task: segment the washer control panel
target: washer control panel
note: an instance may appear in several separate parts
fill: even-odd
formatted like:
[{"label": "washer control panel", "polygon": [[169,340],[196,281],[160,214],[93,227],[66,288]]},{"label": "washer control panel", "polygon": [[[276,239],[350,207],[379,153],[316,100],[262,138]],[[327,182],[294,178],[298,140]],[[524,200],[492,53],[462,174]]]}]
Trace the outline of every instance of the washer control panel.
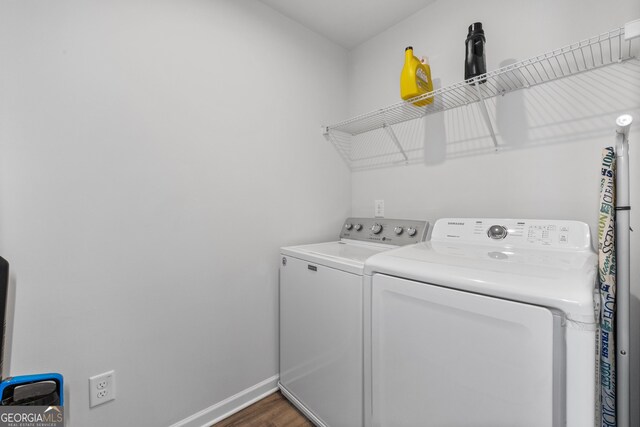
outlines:
[{"label": "washer control panel", "polygon": [[342,239],[348,239],[389,244],[398,246],[417,243],[425,240],[427,235],[429,224],[427,221],[408,220],[377,218],[347,218],[343,225],[340,237]]},{"label": "washer control panel", "polygon": [[436,221],[432,233],[431,241],[442,241],[500,245],[502,246],[552,248],[583,250],[591,247],[591,237],[588,225],[582,222],[561,220],[540,220],[485,218],[444,218]]}]

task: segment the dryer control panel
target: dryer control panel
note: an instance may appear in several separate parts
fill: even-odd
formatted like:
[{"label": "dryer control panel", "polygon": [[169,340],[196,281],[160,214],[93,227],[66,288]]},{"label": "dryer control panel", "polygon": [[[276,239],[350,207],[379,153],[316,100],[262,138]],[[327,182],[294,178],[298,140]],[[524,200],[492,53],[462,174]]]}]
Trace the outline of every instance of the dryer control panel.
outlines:
[{"label": "dryer control panel", "polygon": [[582,250],[589,249],[591,245],[591,238],[589,226],[583,222],[560,220],[539,220],[517,219],[483,218],[444,218],[436,221],[432,233],[431,241],[474,243],[501,246]]},{"label": "dryer control panel", "polygon": [[408,220],[379,218],[347,218],[343,225],[340,235],[340,239],[347,239],[395,245],[399,246],[421,242],[425,240],[427,235],[429,224],[427,221]]}]

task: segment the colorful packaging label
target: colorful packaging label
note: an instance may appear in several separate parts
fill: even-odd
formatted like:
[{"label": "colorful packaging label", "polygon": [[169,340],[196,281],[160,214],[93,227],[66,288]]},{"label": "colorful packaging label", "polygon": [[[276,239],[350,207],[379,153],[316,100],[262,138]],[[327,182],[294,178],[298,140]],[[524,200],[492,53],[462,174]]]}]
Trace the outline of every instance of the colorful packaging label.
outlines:
[{"label": "colorful packaging label", "polygon": [[598,232],[599,242],[599,287],[601,304],[599,334],[600,400],[600,427],[616,427],[616,358],[615,335],[616,277],[615,230],[615,178],[616,156],[613,147],[608,147],[603,150],[602,158],[600,192],[600,206]]},{"label": "colorful packaging label", "polygon": [[428,91],[428,78],[424,70],[420,68],[419,67],[416,71],[416,81],[417,85],[421,87],[423,90]]}]

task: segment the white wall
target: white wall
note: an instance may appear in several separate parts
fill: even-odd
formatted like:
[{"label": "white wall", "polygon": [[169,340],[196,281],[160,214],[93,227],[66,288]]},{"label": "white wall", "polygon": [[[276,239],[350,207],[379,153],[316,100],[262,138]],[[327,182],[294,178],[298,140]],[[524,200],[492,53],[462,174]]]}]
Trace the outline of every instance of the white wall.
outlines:
[{"label": "white wall", "polygon": [[[640,17],[640,4],[634,0],[619,0],[615,8],[597,1],[538,1],[438,2],[350,52],[348,71],[346,52],[252,0],[141,1],[2,1],[0,10],[0,254],[11,261],[16,307],[10,374],[61,371],[66,377],[71,426],[169,425],[277,373],[277,266],[279,245],[332,239],[347,214],[372,216],[373,199],[385,199],[387,217],[500,216],[579,219],[589,223],[595,232],[600,148],[611,143],[611,122],[621,110],[639,114],[636,88],[622,94],[614,88],[620,82],[633,85],[626,74],[596,74],[568,84],[518,92],[489,103],[504,150],[494,155],[473,107],[430,118],[426,138],[431,145],[447,142],[446,156],[417,165],[353,173],[350,189],[348,172],[317,126],[396,102],[405,45],[430,56],[434,76],[443,86],[462,79],[466,25],[478,20],[486,24],[488,69],[562,46]],[[88,408],[87,377],[114,368],[118,376],[118,400],[92,410]],[[634,281],[634,325],[640,323],[640,284]],[[638,182],[639,153],[632,147],[632,182]],[[603,93],[616,92],[622,104],[601,101]],[[560,93],[560,105],[546,102]],[[595,86],[597,97],[583,95]],[[634,255],[638,253],[638,237],[633,240]],[[639,354],[638,336],[631,350]],[[640,275],[636,261],[632,278]],[[640,199],[636,185],[632,201]]]},{"label": "white wall", "polygon": [[[624,111],[634,114],[636,123],[632,132],[631,163],[632,206],[639,201],[640,150],[632,144],[640,134],[640,80],[623,67],[607,73],[593,72],[572,80],[521,91],[491,101],[489,105],[499,141],[505,148],[495,154],[475,106],[440,114],[428,119],[425,141],[402,141],[412,147],[426,144],[423,150],[441,153],[441,157],[427,157],[415,165],[355,172],[352,179],[353,215],[373,215],[373,200],[384,199],[387,217],[432,218],[459,216],[575,219],[588,222],[594,234],[597,230],[599,164],[602,147],[612,144],[615,118]],[[429,55],[433,77],[445,86],[463,80],[464,46],[468,25],[477,21],[483,22],[486,34],[487,69],[492,69],[561,47],[619,26],[640,16],[640,3],[635,0],[609,2],[570,0],[560,1],[485,1],[460,0],[437,2],[350,52],[350,115],[368,112],[399,101],[399,75],[406,46],[413,45],[416,53]],[[640,221],[636,211],[632,212],[632,226],[635,231],[632,246],[632,293],[633,325],[640,325],[639,237]],[[637,356],[632,360],[633,402],[639,399],[639,336],[635,327],[631,351]],[[633,426],[640,425],[637,405],[633,409]]]},{"label": "white wall", "polygon": [[[31,0],[0,3],[0,254],[11,262],[16,308],[10,371],[14,375],[52,371],[62,372],[66,380],[70,426],[167,426],[278,373],[277,328],[278,248],[283,245],[332,239],[350,210],[350,175],[342,161],[320,134],[319,126],[346,116],[347,52],[253,0],[142,1]],[[117,401],[89,410],[87,377],[112,369],[117,371]]]}]

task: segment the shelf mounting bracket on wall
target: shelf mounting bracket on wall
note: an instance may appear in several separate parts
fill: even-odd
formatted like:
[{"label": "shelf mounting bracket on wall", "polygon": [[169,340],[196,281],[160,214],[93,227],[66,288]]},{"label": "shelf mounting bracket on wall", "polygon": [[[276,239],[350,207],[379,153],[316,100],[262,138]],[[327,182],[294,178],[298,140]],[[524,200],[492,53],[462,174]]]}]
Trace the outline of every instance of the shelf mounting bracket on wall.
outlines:
[{"label": "shelf mounting bracket on wall", "polygon": [[475,84],[475,88],[477,93],[478,100],[478,104],[480,108],[481,113],[484,119],[489,132],[493,141],[496,151],[498,150],[498,145],[496,137],[490,118],[488,111],[485,104],[485,101],[481,93],[480,86],[479,82]]},{"label": "shelf mounting bracket on wall", "polygon": [[400,143],[396,135],[391,126],[385,123],[382,127],[386,132],[395,145],[398,149],[404,158],[405,163],[408,163],[408,157],[406,153]]},{"label": "shelf mounting bracket on wall", "polygon": [[351,168],[350,144],[345,144],[340,142],[339,138],[333,133],[329,131],[329,127],[325,126],[322,126],[322,134],[327,141],[333,144],[348,168]]}]

